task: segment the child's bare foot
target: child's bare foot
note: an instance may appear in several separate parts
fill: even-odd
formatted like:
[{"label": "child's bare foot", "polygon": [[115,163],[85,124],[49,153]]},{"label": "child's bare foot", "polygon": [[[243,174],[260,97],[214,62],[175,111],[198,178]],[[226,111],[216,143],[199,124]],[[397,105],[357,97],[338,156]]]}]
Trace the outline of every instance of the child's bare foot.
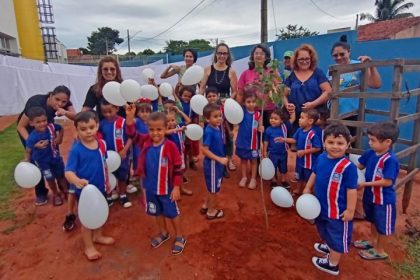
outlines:
[{"label": "child's bare foot", "polygon": [[94,261],[99,259],[103,256],[93,247],[87,247],[89,248],[85,248],[84,253],[89,261]]},{"label": "child's bare foot", "polygon": [[94,237],[93,240],[96,243],[104,245],[111,245],[115,243],[115,239],[111,237],[101,236],[96,236],[98,237]]}]

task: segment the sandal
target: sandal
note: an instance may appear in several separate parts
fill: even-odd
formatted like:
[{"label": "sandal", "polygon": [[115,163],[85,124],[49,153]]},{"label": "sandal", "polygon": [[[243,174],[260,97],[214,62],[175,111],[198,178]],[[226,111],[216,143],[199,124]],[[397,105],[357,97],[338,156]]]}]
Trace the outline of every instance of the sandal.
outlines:
[{"label": "sandal", "polygon": [[202,207],[200,210],[200,214],[204,215],[207,214],[208,208]]},{"label": "sandal", "polygon": [[228,168],[230,171],[234,171],[238,168],[237,167],[234,163],[233,160],[230,160],[228,164]]},{"label": "sandal", "polygon": [[373,247],[369,241],[363,240],[357,240],[353,242],[353,246],[358,249],[367,250],[373,248]]},{"label": "sandal", "polygon": [[206,215],[208,220],[210,220],[219,219],[224,217],[224,213],[223,210],[219,209],[219,211],[218,209],[214,215],[208,215],[208,212]]},{"label": "sandal", "polygon": [[384,253],[382,254],[380,254],[373,248],[365,250],[360,250],[358,253],[360,257],[366,260],[383,260],[388,258],[388,254]]},{"label": "sandal", "polygon": [[61,206],[63,204],[63,200],[59,194],[55,195],[54,194],[53,201],[53,206]]},{"label": "sandal", "polygon": [[172,255],[178,255],[182,253],[185,247],[187,240],[181,236],[180,237],[176,237],[172,249]]},{"label": "sandal", "polygon": [[151,241],[151,245],[153,248],[157,248],[159,247],[165,242],[170,239],[170,236],[168,232],[165,236],[163,233],[159,233],[157,236],[153,237]]},{"label": "sandal", "polygon": [[193,191],[190,190],[185,188],[181,188],[181,194],[184,195],[191,196],[193,195]]}]

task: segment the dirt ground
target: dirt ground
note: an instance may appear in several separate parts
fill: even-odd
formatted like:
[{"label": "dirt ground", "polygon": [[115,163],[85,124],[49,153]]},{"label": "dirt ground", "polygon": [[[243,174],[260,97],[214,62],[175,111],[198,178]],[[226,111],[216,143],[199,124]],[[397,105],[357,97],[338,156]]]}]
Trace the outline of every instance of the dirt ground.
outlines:
[{"label": "dirt ground", "polygon": [[[150,247],[150,239],[156,232],[154,220],[145,214],[140,202],[139,195],[131,195],[134,206],[124,210],[118,203],[111,207],[109,219],[104,228],[105,233],[116,238],[116,244],[112,246],[98,246],[103,255],[101,260],[94,262],[88,262],[82,252],[79,221],[73,232],[63,232],[62,225],[66,211],[66,206],[54,207],[50,204],[40,207],[35,207],[33,190],[25,190],[11,203],[17,216],[15,221],[0,221],[0,272],[0,279],[186,279],[329,279],[338,279],[317,270],[311,263],[311,257],[316,255],[312,244],[319,241],[315,227],[299,217],[294,208],[282,209],[271,203],[269,196],[270,186],[264,187],[265,199],[269,217],[269,229],[265,228],[260,191],[239,188],[237,184],[240,178],[240,172],[231,173],[231,178],[224,180],[220,197],[220,207],[225,210],[225,218],[215,221],[208,221],[199,212],[205,190],[201,166],[198,171],[189,171],[190,182],[187,186],[195,192],[191,197],[184,196],[180,204],[185,235],[188,240],[184,253],[179,256],[172,256],[170,251],[173,239],[155,250]],[[383,262],[374,262],[362,261],[354,248],[342,259],[339,279],[398,279],[392,267],[392,263],[402,262],[406,257],[404,249],[403,234],[406,219],[420,214],[420,192],[416,190],[420,184],[420,178],[417,179],[407,216],[401,213],[401,204],[397,205],[399,210],[396,234],[386,248],[391,260]],[[355,222],[353,238],[366,238],[369,232],[368,224],[364,222]],[[74,133],[71,122],[66,122],[65,142],[61,150],[64,156],[73,139]],[[399,191],[399,203],[402,196]]]}]

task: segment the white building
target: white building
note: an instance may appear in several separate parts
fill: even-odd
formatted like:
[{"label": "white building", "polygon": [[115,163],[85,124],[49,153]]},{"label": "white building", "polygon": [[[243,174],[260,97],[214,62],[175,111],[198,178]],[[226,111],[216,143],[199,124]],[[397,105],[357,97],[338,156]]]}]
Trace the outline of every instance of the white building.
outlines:
[{"label": "white building", "polygon": [[21,52],[20,51],[17,27],[14,8],[13,0],[0,0],[0,53],[5,54],[14,55],[18,56]]}]

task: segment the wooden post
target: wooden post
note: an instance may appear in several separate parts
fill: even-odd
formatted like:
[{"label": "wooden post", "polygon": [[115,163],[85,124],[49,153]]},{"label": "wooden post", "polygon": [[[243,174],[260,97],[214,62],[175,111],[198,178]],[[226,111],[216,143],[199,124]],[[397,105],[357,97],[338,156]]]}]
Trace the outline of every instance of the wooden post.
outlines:
[{"label": "wooden post", "polygon": [[391,98],[391,102],[390,117],[393,123],[394,122],[398,126],[397,119],[399,116],[399,108],[400,98],[395,96],[400,94],[401,93],[401,89],[402,77],[404,61],[402,60],[398,60],[395,64],[393,74],[392,94]]},{"label": "wooden post", "polygon": [[[331,67],[330,69],[330,74],[332,77],[332,94],[337,94],[339,91],[340,79],[340,75],[339,75],[337,70],[331,70]],[[331,107],[330,118],[333,119],[337,119],[339,114],[339,98],[338,96],[336,97],[333,96],[331,100]]]},{"label": "wooden post", "polygon": [[[359,97],[359,106],[357,119],[360,123],[360,121],[365,121],[365,115],[366,103],[365,98],[361,97]],[[368,85],[367,81],[368,73],[366,68],[365,68],[361,70],[362,72],[362,78],[360,86],[360,92],[365,93],[367,92]],[[359,149],[362,149],[362,143],[363,131],[361,127],[356,127],[356,136],[355,147]]]}]

